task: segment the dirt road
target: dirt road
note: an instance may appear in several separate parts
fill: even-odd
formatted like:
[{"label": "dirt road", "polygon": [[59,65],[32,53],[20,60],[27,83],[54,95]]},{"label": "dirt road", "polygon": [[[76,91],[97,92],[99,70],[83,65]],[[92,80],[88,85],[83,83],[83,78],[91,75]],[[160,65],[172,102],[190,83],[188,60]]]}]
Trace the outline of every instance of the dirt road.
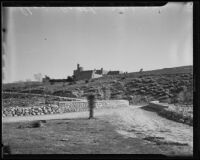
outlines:
[{"label": "dirt road", "polygon": [[[145,140],[151,143],[155,143],[159,145],[170,145],[170,147],[177,146],[185,146],[186,151],[183,151],[183,153],[192,153],[193,147],[193,127],[183,124],[172,121],[159,116],[155,113],[141,109],[140,106],[132,106],[124,108],[108,109],[97,110],[93,113],[95,117],[99,117],[104,119],[110,123],[115,126],[117,132],[125,137],[131,137],[135,138],[137,137]],[[57,114],[51,115],[34,116],[24,117],[7,117],[2,119],[3,123],[7,123],[25,121],[41,120],[56,119],[66,119],[83,118],[88,117],[88,112],[78,112],[74,113]]]},{"label": "dirt road", "polygon": [[118,132],[128,137],[139,137],[147,139],[154,141],[158,143],[165,143],[181,145],[187,145],[191,147],[192,149],[193,145],[193,127],[180,123],[175,122],[164,118],[160,116],[153,112],[146,111],[140,108],[132,106],[132,107],[128,108],[124,108],[120,110],[116,110],[114,114],[116,115],[111,118],[108,118],[110,122],[118,127]]}]

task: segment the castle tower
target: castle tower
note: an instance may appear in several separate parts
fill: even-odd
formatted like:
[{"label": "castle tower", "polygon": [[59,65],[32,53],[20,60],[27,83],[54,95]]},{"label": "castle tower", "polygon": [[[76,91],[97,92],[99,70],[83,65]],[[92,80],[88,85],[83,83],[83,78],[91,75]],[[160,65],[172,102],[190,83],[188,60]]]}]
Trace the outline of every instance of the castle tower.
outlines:
[{"label": "castle tower", "polygon": [[81,65],[77,64],[77,70],[79,70],[80,66]]}]

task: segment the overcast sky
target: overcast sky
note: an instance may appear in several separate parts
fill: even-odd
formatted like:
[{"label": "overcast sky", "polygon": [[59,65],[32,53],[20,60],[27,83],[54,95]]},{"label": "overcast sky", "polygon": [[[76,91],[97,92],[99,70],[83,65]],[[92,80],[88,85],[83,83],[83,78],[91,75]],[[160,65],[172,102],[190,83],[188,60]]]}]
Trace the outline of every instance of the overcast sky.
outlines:
[{"label": "overcast sky", "polygon": [[73,71],[78,63],[85,69],[99,69],[102,67],[106,70],[118,70],[130,72],[138,71],[142,68],[148,70],[179,66],[189,65],[193,65],[193,44],[192,25],[193,19],[192,15],[193,7],[192,3],[169,3],[165,6],[161,7],[127,7],[123,8],[117,7],[89,7],[84,8],[72,7],[64,7],[60,8],[48,7],[9,8],[10,12],[8,31],[8,37],[7,46],[5,82],[11,82],[20,80],[33,79],[33,74],[38,73],[49,76],[52,78],[65,78],[69,75],[73,75]]}]

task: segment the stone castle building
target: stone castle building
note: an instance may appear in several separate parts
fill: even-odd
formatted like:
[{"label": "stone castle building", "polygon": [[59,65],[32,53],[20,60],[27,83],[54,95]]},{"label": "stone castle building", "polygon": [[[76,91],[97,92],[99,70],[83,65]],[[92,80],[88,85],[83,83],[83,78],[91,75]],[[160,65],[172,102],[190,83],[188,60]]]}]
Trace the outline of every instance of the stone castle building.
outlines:
[{"label": "stone castle building", "polygon": [[82,66],[81,68],[79,64],[77,64],[77,69],[75,70],[74,71],[73,75],[76,81],[77,80],[88,80],[90,79],[102,77],[104,75],[108,73],[109,72],[102,69],[104,68],[102,68],[99,70],[86,70],[85,72]]},{"label": "stone castle building", "polygon": [[[108,71],[102,69],[104,68],[102,68],[99,70],[93,69],[95,70],[84,70],[82,66],[81,68],[79,64],[77,64],[77,69],[73,71],[73,76],[74,80],[88,80],[101,77],[105,75],[118,75],[124,73],[120,71]],[[45,83],[50,82],[50,83],[61,82],[68,82],[68,80],[66,79],[51,79],[50,77],[46,76],[45,76],[42,81]]]}]

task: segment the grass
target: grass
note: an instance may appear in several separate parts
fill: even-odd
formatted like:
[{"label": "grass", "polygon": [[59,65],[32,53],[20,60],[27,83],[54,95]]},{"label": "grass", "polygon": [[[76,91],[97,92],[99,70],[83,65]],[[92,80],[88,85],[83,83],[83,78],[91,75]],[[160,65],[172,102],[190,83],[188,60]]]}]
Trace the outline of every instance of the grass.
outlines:
[{"label": "grass", "polygon": [[[68,119],[62,120],[50,120],[45,122],[47,123],[42,122],[45,126],[38,126],[33,128],[32,124],[37,122],[29,122],[13,123],[3,124],[3,134],[2,139],[4,144],[9,144],[12,154],[170,154],[174,152],[173,154],[181,154],[181,149],[172,149],[168,145],[162,144],[158,147],[157,145],[138,138],[126,138],[121,135],[115,131],[115,127],[106,121],[106,117],[96,118],[90,120],[82,118],[73,120]],[[32,127],[27,127],[28,126],[32,126]],[[25,127],[18,127],[23,126]]]},{"label": "grass", "polygon": [[[5,124],[3,127],[3,141],[10,144],[13,153],[20,154],[20,153],[27,154],[36,154],[55,153],[57,154],[62,153],[69,154],[92,153],[136,153],[138,152],[135,146],[145,145],[137,141],[125,139],[114,131],[114,128],[106,122],[102,120],[96,119],[89,120],[87,119],[78,119],[76,120],[55,120],[47,121],[44,127],[37,128],[33,127],[18,128],[18,126],[30,126],[30,123],[23,123]],[[155,153],[159,151],[157,150],[154,151],[151,147],[146,147],[150,150],[146,152],[153,152]]]}]

